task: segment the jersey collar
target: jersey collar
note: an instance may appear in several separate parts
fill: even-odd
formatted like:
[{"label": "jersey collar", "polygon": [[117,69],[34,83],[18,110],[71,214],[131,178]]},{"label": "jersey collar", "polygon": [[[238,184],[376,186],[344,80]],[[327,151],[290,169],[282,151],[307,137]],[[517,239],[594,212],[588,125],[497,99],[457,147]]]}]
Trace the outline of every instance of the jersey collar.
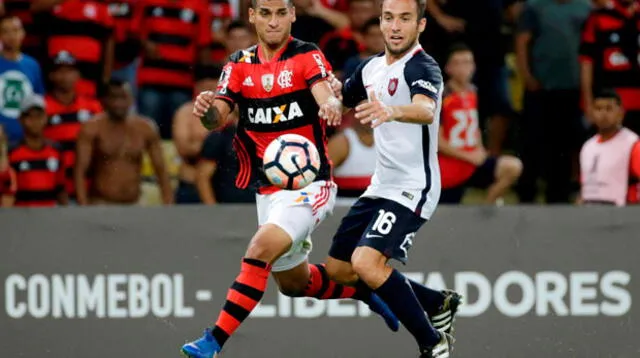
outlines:
[{"label": "jersey collar", "polygon": [[384,61],[386,66],[392,66],[398,63],[404,63],[414,56],[417,53],[423,50],[422,46],[418,43],[401,58],[391,64],[388,64],[386,56],[385,57]]},{"label": "jersey collar", "polygon": [[266,60],[263,53],[262,46],[261,47],[258,43],[257,50],[256,50],[259,62],[264,64],[278,61],[284,52],[288,48],[289,44],[293,41],[293,37],[291,36],[290,36],[285,46],[277,52],[271,60]]}]

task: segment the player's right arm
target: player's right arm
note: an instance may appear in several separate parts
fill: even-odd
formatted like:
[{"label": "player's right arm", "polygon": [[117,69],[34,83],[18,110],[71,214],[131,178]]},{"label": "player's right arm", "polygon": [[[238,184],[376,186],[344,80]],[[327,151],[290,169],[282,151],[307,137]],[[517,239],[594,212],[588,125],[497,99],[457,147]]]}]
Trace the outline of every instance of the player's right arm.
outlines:
[{"label": "player's right arm", "polygon": [[345,81],[342,87],[342,96],[343,106],[348,110],[354,108],[362,102],[367,100],[368,98],[367,92],[364,86],[362,72],[365,66],[372,58],[362,61],[356,68],[352,76]]},{"label": "player's right arm", "polygon": [[[200,120],[204,127],[210,130],[213,130],[221,126],[226,122],[228,115],[232,112],[236,102],[240,96],[241,85],[239,65],[233,61],[231,61],[224,66],[215,94],[213,91],[205,91],[199,94],[194,102],[193,115]],[[232,58],[236,56],[235,53]]]},{"label": "player's right arm", "polygon": [[82,125],[77,141],[76,148],[76,161],[74,171],[74,176],[77,200],[79,205],[89,205],[88,194],[85,177],[91,163],[91,159],[93,155],[93,144],[97,129],[96,123],[95,119]]}]

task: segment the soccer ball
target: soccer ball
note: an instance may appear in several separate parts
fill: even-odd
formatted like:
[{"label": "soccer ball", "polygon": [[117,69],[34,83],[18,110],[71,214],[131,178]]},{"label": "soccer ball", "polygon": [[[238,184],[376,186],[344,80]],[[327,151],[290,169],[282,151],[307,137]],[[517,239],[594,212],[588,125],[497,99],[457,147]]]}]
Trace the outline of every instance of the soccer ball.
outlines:
[{"label": "soccer ball", "polygon": [[286,134],[280,136],[271,142],[267,147],[264,153],[263,160],[263,169],[266,176],[273,185],[280,188],[290,190],[295,190],[303,188],[313,182],[318,175],[320,164],[320,155],[315,145],[309,140],[301,135],[293,134]]}]

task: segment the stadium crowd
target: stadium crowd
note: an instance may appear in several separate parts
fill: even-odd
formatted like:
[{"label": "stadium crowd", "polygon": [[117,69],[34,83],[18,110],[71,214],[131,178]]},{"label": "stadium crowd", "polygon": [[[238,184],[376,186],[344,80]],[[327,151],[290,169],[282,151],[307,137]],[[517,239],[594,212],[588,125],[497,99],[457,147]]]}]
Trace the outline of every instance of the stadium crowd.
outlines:
[{"label": "stadium crowd", "polygon": [[[191,115],[193,95],[215,87],[230,53],[252,46],[257,41],[247,17],[249,1],[205,0],[4,0],[0,5],[0,186],[1,206],[35,206],[156,203],[164,204],[254,202],[253,192],[236,188],[238,165],[232,142],[239,109],[225,129],[210,133]],[[441,203],[494,202],[601,203],[620,205],[639,202],[640,146],[636,133],[640,133],[640,2],[629,0],[433,0],[428,2],[428,25],[419,42],[440,63],[447,82],[443,95],[439,149],[443,189]],[[297,14],[292,36],[318,44],[339,79],[347,79],[362,60],[385,49],[379,25],[380,7],[378,0],[293,0]],[[363,192],[373,173],[375,156],[373,132],[346,114],[340,129],[329,129],[329,151],[340,196],[347,201]],[[145,190],[148,186],[160,188],[156,199]],[[244,86],[261,85],[260,80],[248,78]],[[467,188],[481,188],[471,200]]]}]

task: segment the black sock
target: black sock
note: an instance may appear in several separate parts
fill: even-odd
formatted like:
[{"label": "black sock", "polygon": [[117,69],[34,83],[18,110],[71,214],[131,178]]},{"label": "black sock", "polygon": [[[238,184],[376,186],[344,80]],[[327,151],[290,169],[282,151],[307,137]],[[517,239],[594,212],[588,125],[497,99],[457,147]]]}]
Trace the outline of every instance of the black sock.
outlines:
[{"label": "black sock", "polygon": [[371,295],[373,291],[368,285],[361,280],[358,280],[354,286],[355,290],[356,288],[356,293],[352,298],[363,302],[368,304],[370,301]]},{"label": "black sock", "polygon": [[380,298],[384,300],[400,321],[414,337],[421,349],[430,348],[436,345],[440,339],[440,335],[432,326],[412,289],[408,279],[395,269],[384,284],[374,291]]},{"label": "black sock", "polygon": [[432,317],[437,314],[444,304],[445,296],[441,291],[434,290],[429,288],[414,281],[408,280],[418,300],[429,316]]}]

